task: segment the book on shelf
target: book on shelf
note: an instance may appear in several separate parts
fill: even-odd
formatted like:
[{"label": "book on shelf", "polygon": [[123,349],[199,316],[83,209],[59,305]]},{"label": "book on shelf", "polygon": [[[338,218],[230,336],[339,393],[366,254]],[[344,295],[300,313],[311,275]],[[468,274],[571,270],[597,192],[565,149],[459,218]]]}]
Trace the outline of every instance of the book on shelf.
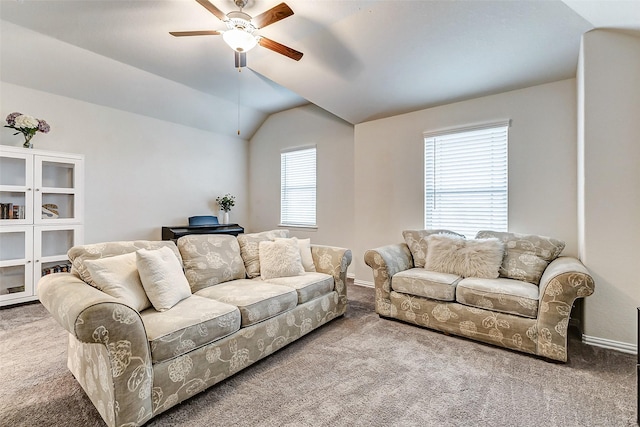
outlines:
[{"label": "book on shelf", "polygon": [[0,219],[25,219],[25,208],[23,205],[19,205],[11,203],[0,203]]}]

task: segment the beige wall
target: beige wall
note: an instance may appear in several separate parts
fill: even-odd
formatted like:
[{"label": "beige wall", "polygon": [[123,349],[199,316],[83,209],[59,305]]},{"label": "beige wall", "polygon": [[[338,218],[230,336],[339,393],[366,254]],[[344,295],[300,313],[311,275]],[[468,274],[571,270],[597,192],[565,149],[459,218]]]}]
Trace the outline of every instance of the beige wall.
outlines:
[{"label": "beige wall", "polygon": [[579,145],[581,154],[579,206],[580,226],[580,253],[584,262],[595,277],[596,287],[594,295],[585,300],[585,339],[596,343],[624,347],[626,342],[629,350],[637,350],[636,329],[636,307],[640,306],[640,286],[635,269],[639,254],[640,226],[640,37],[610,31],[596,30],[583,35],[578,76],[579,98],[584,103],[579,110]]},{"label": "beige wall", "polygon": [[364,264],[363,255],[367,249],[402,241],[401,230],[411,228],[423,228],[423,132],[504,119],[512,119],[509,134],[509,231],[548,235],[564,240],[567,244],[565,254],[577,255],[576,194],[576,79],[562,81],[433,108],[356,125],[355,130],[355,234],[354,261],[356,280],[372,282],[371,269]]},{"label": "beige wall", "polygon": [[[216,214],[215,197],[229,191],[238,197],[238,202],[232,213],[233,219],[242,224],[247,222],[247,141],[213,133],[6,83],[0,83],[0,115],[2,119],[15,110],[47,120],[52,130],[47,134],[37,134],[32,141],[37,149],[85,154],[85,243],[119,240],[144,239],[160,240],[161,225],[186,225],[188,216]],[[13,136],[9,128],[0,131],[0,145],[22,146],[22,135]]]},{"label": "beige wall", "polygon": [[353,233],[354,212],[353,207],[354,190],[353,175],[353,126],[320,108],[313,105],[309,105],[271,115],[250,141],[249,151],[250,225],[251,230],[258,231],[276,228],[280,220],[280,153],[283,149],[316,145],[317,149],[317,229],[289,228],[292,236],[303,238],[311,238],[312,243],[333,245],[351,248],[354,246]]},{"label": "beige wall", "polygon": [[[207,118],[226,113],[234,133],[236,128],[234,103],[215,98],[174,82],[80,48],[3,21],[2,32],[0,75],[0,118],[16,110],[47,120],[51,127],[49,135],[37,134],[33,141],[38,149],[85,154],[86,199],[85,206],[85,243],[113,240],[146,239],[160,239],[161,225],[186,225],[188,216],[217,214],[216,197],[229,192],[237,196],[237,204],[232,213],[232,219],[244,225],[248,220],[247,185],[248,141],[237,137],[222,135],[221,130],[208,128]],[[110,88],[112,108],[94,103],[93,88],[97,85]],[[0,144],[22,146],[21,137],[12,135],[10,129],[1,129]],[[149,98],[156,100],[156,116],[139,114],[145,112],[140,101]],[[73,95],[62,96],[57,94],[60,88]]]}]

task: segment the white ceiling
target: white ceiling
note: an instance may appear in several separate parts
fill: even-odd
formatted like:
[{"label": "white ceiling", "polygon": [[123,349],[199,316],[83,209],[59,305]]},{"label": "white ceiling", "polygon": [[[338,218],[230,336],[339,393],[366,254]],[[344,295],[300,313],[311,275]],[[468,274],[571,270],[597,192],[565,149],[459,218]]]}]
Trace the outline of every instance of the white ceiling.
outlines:
[{"label": "white ceiling", "polygon": [[[233,68],[233,53],[220,36],[174,38],[169,31],[225,28],[224,24],[193,0],[43,0],[1,0],[0,9],[2,24],[2,80],[223,133],[235,134],[236,123],[229,123],[240,101],[247,139],[269,114],[311,102],[353,124],[446,103],[573,77],[576,69],[581,34],[595,27],[616,27],[640,31],[640,1],[538,0],[497,1],[445,0],[441,1],[365,0],[285,0],[296,14],[259,31],[265,36],[305,53],[299,63],[259,46],[247,54],[249,68],[240,73]],[[31,55],[14,46],[22,30],[46,35],[52,43],[42,42],[41,50],[58,40],[65,42],[71,55],[91,57],[96,69],[86,68],[86,61],[75,65],[86,71],[72,82],[50,76],[67,76],[74,59],[63,61],[52,58],[24,71],[15,66],[15,57]],[[244,11],[254,16],[276,5],[280,0],[251,0]],[[118,89],[114,79],[138,73],[134,90]],[[223,12],[237,9],[231,0],[211,0]],[[11,57],[11,68],[4,60]]]}]

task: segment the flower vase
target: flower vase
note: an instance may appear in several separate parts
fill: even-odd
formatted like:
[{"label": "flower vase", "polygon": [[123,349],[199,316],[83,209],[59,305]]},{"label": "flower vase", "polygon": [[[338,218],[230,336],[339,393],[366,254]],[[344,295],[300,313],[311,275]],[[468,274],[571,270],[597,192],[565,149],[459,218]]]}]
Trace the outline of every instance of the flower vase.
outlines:
[{"label": "flower vase", "polygon": [[229,211],[224,211],[222,212],[222,216],[221,223],[224,224],[229,224],[230,222],[229,215]]},{"label": "flower vase", "polygon": [[33,148],[33,144],[29,142],[33,137],[36,134],[25,134],[24,137],[25,137],[25,141],[23,145],[24,148]]}]

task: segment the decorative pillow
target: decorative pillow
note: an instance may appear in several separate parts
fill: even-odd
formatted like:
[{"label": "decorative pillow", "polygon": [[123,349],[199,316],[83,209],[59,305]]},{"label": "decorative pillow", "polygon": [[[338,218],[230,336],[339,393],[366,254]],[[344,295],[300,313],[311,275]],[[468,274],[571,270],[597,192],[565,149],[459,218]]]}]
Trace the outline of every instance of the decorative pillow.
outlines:
[{"label": "decorative pillow", "polygon": [[144,289],[151,303],[156,310],[162,312],[171,308],[179,302],[191,295],[191,288],[183,272],[181,264],[171,249],[165,247],[157,250],[152,250],[142,249],[136,252],[136,262],[141,281]]},{"label": "decorative pillow", "polygon": [[444,234],[440,235],[434,234],[426,238],[428,249],[425,266],[427,270],[458,275],[465,277],[472,277],[494,279],[498,278],[504,252],[504,244],[497,238],[469,240],[454,236]]},{"label": "decorative pillow", "polygon": [[136,264],[136,252],[92,260],[86,260],[84,264],[92,278],[95,287],[139,311],[151,307],[151,304],[145,292],[140,279]]},{"label": "decorative pillow", "polygon": [[91,275],[84,264],[88,260],[93,260],[131,253],[135,253],[138,249],[158,249],[162,247],[169,247],[174,253],[181,263],[182,261],[177,246],[173,241],[148,241],[141,240],[137,241],[123,241],[109,242],[75,246],[68,250],[67,256],[72,263],[72,273],[93,287],[97,287]]},{"label": "decorative pillow", "polygon": [[565,242],[548,237],[535,235],[528,235],[504,232],[497,232],[484,230],[478,232],[476,238],[497,238],[503,241],[505,245],[505,254],[500,271],[500,276],[504,277],[529,282],[538,285],[541,277],[548,264],[559,256],[565,246]]},{"label": "decorative pillow", "polygon": [[[304,239],[299,239],[294,237],[290,239],[295,241],[299,247],[302,264],[306,272],[316,272],[316,270],[311,251],[310,238]],[[285,238],[276,238],[275,241],[282,240],[288,240]]]},{"label": "decorative pillow", "polygon": [[246,270],[247,277],[251,278],[260,277],[259,247],[259,243],[263,241],[272,241],[276,238],[288,238],[288,230],[285,229],[274,230],[257,233],[247,234],[241,234],[236,237],[239,244],[242,258],[243,259]]},{"label": "decorative pillow", "polygon": [[415,267],[420,268],[424,267],[427,256],[427,243],[426,238],[433,234],[447,234],[464,238],[464,236],[448,230],[440,229],[436,229],[432,230],[404,230],[402,233],[406,243],[407,244],[412,255]]},{"label": "decorative pillow", "polygon": [[275,241],[261,241],[259,244],[259,253],[261,277],[264,280],[282,277],[286,277],[302,275],[305,271],[301,261],[300,251],[297,243],[291,239],[284,239]]},{"label": "decorative pillow", "polygon": [[186,277],[193,293],[210,286],[236,279],[245,279],[245,269],[238,242],[234,236],[226,235],[187,235],[178,239],[178,245],[184,264]]}]

